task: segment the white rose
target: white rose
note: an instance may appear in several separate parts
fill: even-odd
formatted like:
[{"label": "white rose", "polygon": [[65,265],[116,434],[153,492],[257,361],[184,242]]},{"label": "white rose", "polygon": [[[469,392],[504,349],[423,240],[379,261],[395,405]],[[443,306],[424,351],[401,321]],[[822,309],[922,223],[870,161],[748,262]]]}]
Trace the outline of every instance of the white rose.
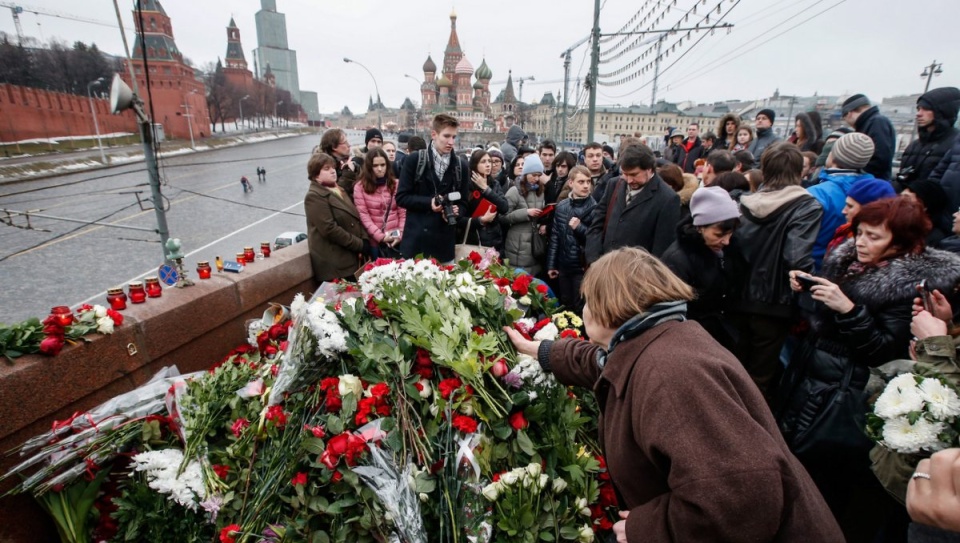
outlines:
[{"label": "white rose", "polygon": [[428,494],[424,493],[420,493],[418,494],[419,500],[423,503],[429,502],[429,498]]},{"label": "white rose", "polygon": [[354,394],[355,397],[359,398],[362,392],[362,385],[359,378],[351,374],[344,374],[339,377],[338,391],[342,398],[348,394]]},{"label": "white rose", "polygon": [[558,494],[563,492],[567,487],[567,483],[564,479],[560,478],[553,479],[552,485],[553,491]]},{"label": "white rose", "polygon": [[545,474],[541,474],[539,478],[539,488],[543,489],[546,488],[549,481],[549,476]]},{"label": "white rose", "polygon": [[529,296],[528,295],[524,295],[518,300],[519,304],[526,305],[524,306],[528,306],[531,304],[531,300]]},{"label": "white rose", "polygon": [[532,477],[539,477],[542,471],[540,464],[536,463],[530,463],[526,468],[527,473]]},{"label": "white rose", "polygon": [[93,308],[94,314],[97,319],[103,318],[107,315],[107,311],[105,307],[100,305],[94,305]]},{"label": "white rose", "polygon": [[474,408],[473,408],[471,403],[465,403],[461,405],[459,410],[463,414],[467,416],[472,416],[474,413]]},{"label": "white rose", "polygon": [[594,533],[590,525],[586,524],[580,529],[578,536],[578,542],[583,543],[592,543],[594,540]]},{"label": "white rose", "polygon": [[483,488],[482,493],[483,496],[490,501],[496,501],[499,496],[499,489],[497,483],[491,483]]},{"label": "white rose", "polygon": [[97,319],[97,331],[102,334],[112,334],[114,331],[114,323],[112,319],[108,316],[104,316],[104,317]]},{"label": "white rose", "polygon": [[552,323],[549,323],[539,330],[534,336],[535,341],[551,340],[555,340],[559,334],[557,326]]},{"label": "white rose", "polygon": [[519,475],[514,471],[510,471],[502,475],[500,480],[504,485],[508,486],[512,486],[516,484],[519,479]]}]

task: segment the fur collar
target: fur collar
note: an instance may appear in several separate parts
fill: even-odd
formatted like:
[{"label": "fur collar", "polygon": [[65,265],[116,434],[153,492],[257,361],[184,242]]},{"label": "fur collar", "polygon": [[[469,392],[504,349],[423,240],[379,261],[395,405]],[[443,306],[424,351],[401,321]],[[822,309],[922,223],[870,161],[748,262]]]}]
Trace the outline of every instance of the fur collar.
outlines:
[{"label": "fur collar", "polygon": [[844,292],[856,302],[871,307],[876,307],[890,303],[910,301],[917,296],[916,285],[922,280],[926,279],[931,288],[940,290],[943,294],[949,297],[960,281],[960,256],[945,251],[928,248],[919,255],[907,255],[889,260],[884,266],[870,268],[862,273],[854,275],[847,275],[848,266],[856,261],[855,240],[851,239],[838,246],[824,261],[822,276],[838,283]]}]

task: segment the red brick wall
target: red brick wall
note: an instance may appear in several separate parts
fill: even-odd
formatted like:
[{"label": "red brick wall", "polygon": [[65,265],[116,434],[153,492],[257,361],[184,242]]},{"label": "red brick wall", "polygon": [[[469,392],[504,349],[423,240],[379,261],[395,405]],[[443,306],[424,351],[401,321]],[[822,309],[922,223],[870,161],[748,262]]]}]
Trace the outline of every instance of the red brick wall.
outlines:
[{"label": "red brick wall", "polygon": [[[0,142],[11,142],[37,138],[53,138],[67,136],[95,136],[95,131],[88,97],[4,84],[0,84]],[[109,101],[105,99],[93,99],[101,134],[120,132],[137,133],[137,127],[133,113],[129,111],[121,115],[112,115],[109,110]]]}]

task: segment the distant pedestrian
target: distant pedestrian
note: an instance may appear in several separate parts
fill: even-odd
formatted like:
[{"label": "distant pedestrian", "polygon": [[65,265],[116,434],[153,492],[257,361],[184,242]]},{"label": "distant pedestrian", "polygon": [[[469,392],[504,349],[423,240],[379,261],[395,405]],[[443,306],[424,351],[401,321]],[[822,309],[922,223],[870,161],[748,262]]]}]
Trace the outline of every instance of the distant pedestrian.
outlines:
[{"label": "distant pedestrian", "polygon": [[242,176],[240,180],[243,188],[244,193],[253,192],[253,188],[248,179],[244,176]]},{"label": "distant pedestrian", "polygon": [[755,117],[756,137],[747,148],[758,162],[762,159],[763,151],[772,144],[781,141],[781,138],[775,135],[772,129],[776,116],[774,111],[770,109],[761,109]]}]

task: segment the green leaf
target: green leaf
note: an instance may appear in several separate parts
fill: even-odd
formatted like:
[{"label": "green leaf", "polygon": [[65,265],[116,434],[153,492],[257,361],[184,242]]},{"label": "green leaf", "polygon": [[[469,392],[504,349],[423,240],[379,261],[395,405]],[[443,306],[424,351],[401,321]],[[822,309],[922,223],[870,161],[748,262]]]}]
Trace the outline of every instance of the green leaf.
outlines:
[{"label": "green leaf", "polygon": [[303,449],[310,453],[315,454],[322,454],[325,449],[325,445],[322,439],[314,437],[309,437],[303,441],[302,445]]},{"label": "green leaf", "polygon": [[530,456],[534,456],[536,453],[534,446],[527,433],[522,430],[517,430],[517,443],[521,450],[525,453]]}]

